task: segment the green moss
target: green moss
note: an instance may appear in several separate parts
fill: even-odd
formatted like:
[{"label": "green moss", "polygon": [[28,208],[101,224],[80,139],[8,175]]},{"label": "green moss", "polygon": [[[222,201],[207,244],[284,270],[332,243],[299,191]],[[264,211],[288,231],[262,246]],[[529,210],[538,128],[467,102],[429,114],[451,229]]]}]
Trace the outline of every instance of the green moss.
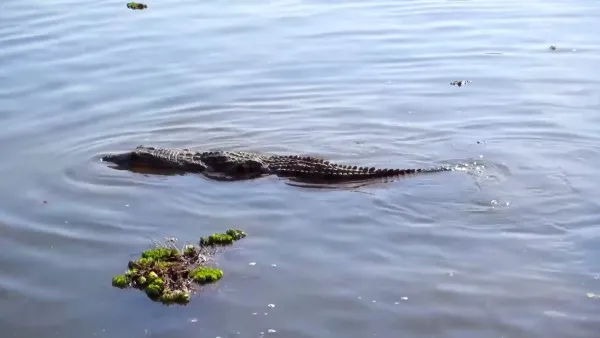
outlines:
[{"label": "green moss", "polygon": [[139,269],[143,270],[152,269],[161,270],[168,269],[171,264],[174,264],[174,262],[160,261],[154,260],[151,258],[141,258],[134,261],[129,261],[129,266],[130,270],[136,271]]},{"label": "green moss", "polygon": [[216,233],[209,236],[203,237],[201,237],[200,241],[200,245],[206,246],[219,245],[224,245],[233,243],[233,238],[226,234],[222,234]]},{"label": "green moss", "polygon": [[161,285],[157,284],[150,284],[144,288],[144,290],[148,297],[152,298],[156,298],[160,297],[162,292],[162,288]]},{"label": "green moss", "polygon": [[243,230],[229,229],[224,233],[215,233],[209,236],[201,237],[200,241],[200,245],[205,246],[223,245],[227,245],[231,244],[235,241],[240,239],[246,237],[246,233]]},{"label": "green moss", "polygon": [[202,284],[214,282],[222,278],[223,276],[223,271],[219,269],[212,268],[203,266],[196,268],[189,273],[190,277],[197,283]]},{"label": "green moss", "polygon": [[137,271],[139,269],[138,268],[146,266],[152,263],[153,261],[152,259],[146,258],[140,258],[133,261],[129,261],[128,266],[129,270],[133,271]]},{"label": "green moss", "polygon": [[159,247],[157,248],[151,249],[144,251],[141,255],[142,259],[148,259],[156,261],[166,261],[171,260],[179,256],[179,251],[174,248]]},{"label": "green moss", "polygon": [[127,287],[129,285],[130,281],[130,280],[127,276],[123,275],[117,275],[112,278],[112,285],[116,287],[123,288]]},{"label": "green moss", "polygon": [[190,294],[186,292],[182,291],[177,291],[175,292],[174,293],[174,301],[177,303],[181,304],[185,304],[189,302],[190,300]]},{"label": "green moss", "polygon": [[135,269],[131,269],[131,268],[125,272],[125,276],[128,278],[130,278],[137,273],[137,270]]},{"label": "green moss", "polygon": [[237,229],[228,229],[226,232],[226,234],[232,237],[236,241],[246,237],[247,236],[245,232],[241,230]]},{"label": "green moss", "polygon": [[130,2],[128,4],[127,2],[127,7],[131,9],[138,10],[144,9],[147,8],[147,5],[142,3]]},{"label": "green moss", "polygon": [[227,245],[247,236],[244,231],[229,229],[224,233],[217,233],[201,238],[200,245],[187,245],[181,250],[171,247],[161,246],[143,251],[137,259],[128,262],[128,269],[123,275],[113,276],[112,285],[121,288],[132,287],[145,292],[147,296],[153,300],[162,302],[164,304],[187,304],[190,300],[190,293],[201,285],[218,281],[223,277],[223,270],[205,266],[209,256],[215,254],[214,245]]},{"label": "green moss", "polygon": [[190,299],[190,297],[189,293],[180,290],[176,290],[171,292],[166,292],[161,295],[161,301],[166,304],[176,303],[177,304],[185,304],[189,303]]},{"label": "green moss", "polygon": [[159,279],[159,277],[154,271],[150,271],[147,275],[147,277],[146,277],[151,284],[154,280]]}]

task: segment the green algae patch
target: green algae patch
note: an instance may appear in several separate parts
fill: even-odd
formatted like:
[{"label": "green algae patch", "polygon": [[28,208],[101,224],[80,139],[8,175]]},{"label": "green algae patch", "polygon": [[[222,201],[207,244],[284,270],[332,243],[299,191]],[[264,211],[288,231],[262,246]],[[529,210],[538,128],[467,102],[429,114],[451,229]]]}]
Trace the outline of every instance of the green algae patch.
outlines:
[{"label": "green algae patch", "polygon": [[130,281],[129,280],[127,276],[123,275],[116,275],[118,276],[114,276],[112,280],[112,285],[116,287],[122,288],[126,288],[129,284]]},{"label": "green algae patch", "polygon": [[203,285],[216,282],[223,277],[223,271],[206,265],[217,251],[219,246],[229,245],[247,236],[243,230],[228,229],[225,233],[216,233],[206,237],[202,237],[198,246],[189,244],[180,249],[176,248],[172,242],[168,244],[158,244],[153,248],[143,251],[137,259],[128,262],[128,268],[123,275],[112,276],[112,286],[123,289],[128,288],[135,288],[145,293],[150,299],[167,305],[172,304],[187,304],[190,300],[190,294]]},{"label": "green algae patch", "polygon": [[127,2],[127,8],[129,8],[135,10],[141,10],[147,8],[147,5],[142,3],[133,2],[129,2],[128,4]]},{"label": "green algae patch", "polygon": [[247,236],[244,231],[236,229],[229,229],[224,233],[215,233],[209,236],[203,237],[200,240],[200,245],[203,246],[228,245],[231,244],[235,241],[239,240]]},{"label": "green algae patch", "polygon": [[189,276],[197,283],[202,284],[208,283],[215,282],[223,277],[223,270],[207,267],[199,267],[189,272]]}]

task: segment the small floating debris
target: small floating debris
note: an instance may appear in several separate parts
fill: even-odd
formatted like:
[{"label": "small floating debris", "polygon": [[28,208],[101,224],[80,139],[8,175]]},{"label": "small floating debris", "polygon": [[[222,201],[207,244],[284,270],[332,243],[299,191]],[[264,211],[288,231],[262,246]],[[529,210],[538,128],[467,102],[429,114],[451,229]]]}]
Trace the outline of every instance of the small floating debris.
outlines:
[{"label": "small floating debris", "polygon": [[127,7],[133,10],[141,10],[147,8],[147,5],[142,3],[133,2],[129,2],[128,4],[127,2]]},{"label": "small floating debris", "polygon": [[548,47],[549,50],[555,52],[575,52],[578,50],[576,49],[571,49],[565,48],[557,49],[559,48],[554,45],[552,45]]},{"label": "small floating debris", "polygon": [[466,80],[457,80],[450,83],[450,84],[455,86],[459,86],[460,87],[466,84],[472,83],[472,81]]},{"label": "small floating debris", "polygon": [[246,237],[246,233],[241,230],[228,229],[225,233],[216,233],[206,237],[202,237],[198,246],[192,245],[186,245],[181,250],[176,248],[172,240],[166,242],[169,244],[157,244],[155,248],[144,250],[139,258],[128,263],[128,270],[122,275],[112,277],[112,286],[123,289],[131,287],[144,291],[149,298],[155,301],[159,301],[166,305],[173,304],[186,305],[190,300],[190,293],[202,285],[216,282],[223,277],[223,271],[206,265],[210,257],[214,255],[217,246],[229,245],[238,240]]}]

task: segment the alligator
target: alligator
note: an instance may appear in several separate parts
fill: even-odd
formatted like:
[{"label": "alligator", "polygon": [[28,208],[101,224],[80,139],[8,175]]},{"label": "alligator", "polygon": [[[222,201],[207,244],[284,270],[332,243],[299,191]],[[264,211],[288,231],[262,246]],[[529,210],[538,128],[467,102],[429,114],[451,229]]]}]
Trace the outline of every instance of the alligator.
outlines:
[{"label": "alligator", "polygon": [[323,159],[308,156],[286,155],[267,155],[249,152],[233,151],[207,151],[201,152],[175,148],[162,148],[139,145],[132,151],[104,155],[101,160],[115,165],[120,169],[132,170],[137,167],[188,173],[201,173],[210,178],[220,177],[229,180],[251,179],[269,175],[273,175],[303,182],[322,183],[347,182],[377,178],[389,178],[420,173],[431,173],[454,170],[443,166],[431,168],[405,169],[380,169],[373,167],[362,167],[333,163]]}]

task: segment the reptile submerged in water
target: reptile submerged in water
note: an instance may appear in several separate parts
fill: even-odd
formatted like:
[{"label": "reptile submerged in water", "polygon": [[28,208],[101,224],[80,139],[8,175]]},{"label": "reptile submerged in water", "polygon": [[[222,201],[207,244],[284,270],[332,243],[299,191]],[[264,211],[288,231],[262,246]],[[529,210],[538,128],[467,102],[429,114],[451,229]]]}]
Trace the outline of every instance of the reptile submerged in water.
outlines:
[{"label": "reptile submerged in water", "polygon": [[448,167],[405,169],[380,169],[373,167],[361,167],[334,163],[314,157],[290,155],[267,155],[249,152],[227,151],[216,151],[198,152],[187,149],[151,147],[140,145],[131,151],[122,153],[106,155],[102,157],[102,161],[113,163],[123,169],[132,169],[136,167],[144,167],[152,169],[169,170],[192,173],[201,173],[210,176],[215,174],[224,176],[231,180],[256,178],[269,175],[290,178],[298,181],[327,183],[332,182],[345,182],[375,178],[383,178],[422,173],[432,173],[453,170]]}]

